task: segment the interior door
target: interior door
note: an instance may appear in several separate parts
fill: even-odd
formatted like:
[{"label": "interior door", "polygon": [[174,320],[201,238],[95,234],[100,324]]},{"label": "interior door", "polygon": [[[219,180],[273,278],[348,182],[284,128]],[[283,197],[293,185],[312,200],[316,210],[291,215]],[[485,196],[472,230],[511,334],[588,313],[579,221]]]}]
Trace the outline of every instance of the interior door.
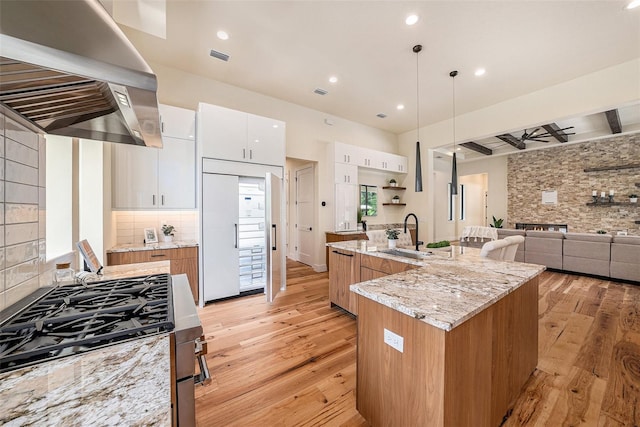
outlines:
[{"label": "interior door", "polygon": [[312,164],[302,169],[296,171],[296,207],[297,213],[296,217],[297,231],[297,237],[296,250],[298,261],[308,265],[312,265],[313,261],[314,235],[313,231],[314,215],[314,169]]},{"label": "interior door", "polygon": [[270,173],[266,173],[266,190],[265,194],[266,204],[266,225],[265,229],[267,262],[267,277],[265,291],[268,302],[273,302],[278,292],[285,287],[286,279],[286,275],[284,253],[284,231],[283,226],[284,222],[283,217],[284,210],[282,207],[282,179]]},{"label": "interior door", "polygon": [[203,273],[204,301],[210,301],[216,299],[237,295],[240,293],[239,264],[238,220],[239,216],[238,191],[239,180],[238,176],[204,173],[203,177],[202,218],[202,253],[203,261],[202,265]]}]

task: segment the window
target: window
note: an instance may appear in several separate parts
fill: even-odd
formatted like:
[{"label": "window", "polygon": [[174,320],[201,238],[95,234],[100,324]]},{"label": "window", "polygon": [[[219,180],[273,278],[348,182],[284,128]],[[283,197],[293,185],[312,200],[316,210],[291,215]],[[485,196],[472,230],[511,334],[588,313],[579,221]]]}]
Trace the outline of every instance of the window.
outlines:
[{"label": "window", "polygon": [[377,216],[377,187],[368,185],[360,185],[360,208],[363,216]]}]

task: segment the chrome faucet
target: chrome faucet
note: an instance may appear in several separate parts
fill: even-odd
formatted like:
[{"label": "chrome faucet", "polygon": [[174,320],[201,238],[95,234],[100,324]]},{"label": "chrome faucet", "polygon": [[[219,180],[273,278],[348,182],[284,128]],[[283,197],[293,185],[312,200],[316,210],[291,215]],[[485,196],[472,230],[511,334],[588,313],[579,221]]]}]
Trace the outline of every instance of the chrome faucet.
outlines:
[{"label": "chrome faucet", "polygon": [[406,234],[407,230],[407,221],[410,216],[413,216],[415,220],[416,226],[416,246],[415,250],[419,252],[419,246],[423,244],[424,244],[424,242],[419,240],[419,229],[418,220],[417,216],[413,213],[408,213],[410,214],[407,214],[404,220],[404,231]]}]

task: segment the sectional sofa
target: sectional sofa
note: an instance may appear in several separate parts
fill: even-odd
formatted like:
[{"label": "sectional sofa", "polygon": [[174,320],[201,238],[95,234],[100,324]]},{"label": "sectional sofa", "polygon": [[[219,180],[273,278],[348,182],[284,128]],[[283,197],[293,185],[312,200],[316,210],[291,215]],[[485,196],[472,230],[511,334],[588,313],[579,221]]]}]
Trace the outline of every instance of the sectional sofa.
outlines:
[{"label": "sectional sofa", "polygon": [[571,272],[581,273],[629,281],[640,282],[640,236],[613,236],[606,234],[580,233],[565,233],[553,231],[529,231],[510,229],[498,229],[498,235],[500,239],[512,235],[521,235],[525,237],[525,242],[521,244],[516,255],[516,261],[546,265],[549,268]]}]

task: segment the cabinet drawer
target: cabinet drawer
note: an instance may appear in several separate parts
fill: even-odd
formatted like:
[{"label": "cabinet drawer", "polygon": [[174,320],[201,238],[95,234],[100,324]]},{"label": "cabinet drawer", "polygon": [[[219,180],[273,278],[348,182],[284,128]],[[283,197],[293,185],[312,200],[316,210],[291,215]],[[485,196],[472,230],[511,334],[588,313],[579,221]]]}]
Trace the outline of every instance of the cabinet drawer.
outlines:
[{"label": "cabinet drawer", "polygon": [[107,254],[108,265],[115,265],[141,263],[168,260],[179,259],[198,258],[197,247],[187,247],[183,248],[146,250],[123,252],[116,252]]},{"label": "cabinet drawer", "polygon": [[361,267],[369,268],[369,269],[378,271],[389,275],[418,268],[418,266],[412,265],[397,261],[377,257],[362,255],[361,258]]}]

